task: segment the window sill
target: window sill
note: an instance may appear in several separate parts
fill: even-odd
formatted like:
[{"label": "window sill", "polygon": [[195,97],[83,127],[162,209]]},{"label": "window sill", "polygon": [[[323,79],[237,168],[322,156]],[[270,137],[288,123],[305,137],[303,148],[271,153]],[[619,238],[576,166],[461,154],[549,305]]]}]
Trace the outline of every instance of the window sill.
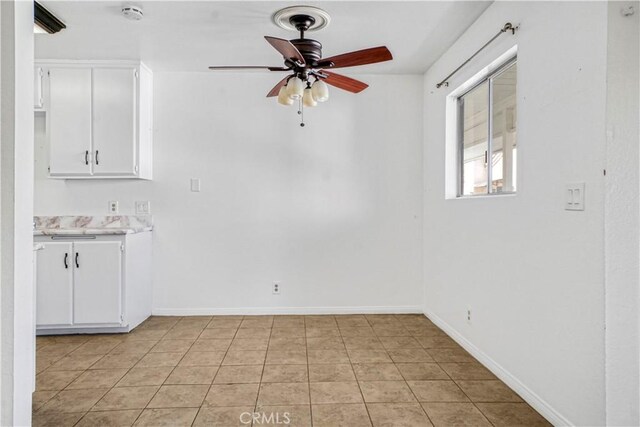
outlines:
[{"label": "window sill", "polygon": [[473,195],[469,195],[450,197],[446,198],[446,200],[464,200],[481,199],[496,198],[500,198],[505,197],[503,198],[513,197],[517,196],[518,192],[509,192],[507,193],[497,193],[491,194]]}]

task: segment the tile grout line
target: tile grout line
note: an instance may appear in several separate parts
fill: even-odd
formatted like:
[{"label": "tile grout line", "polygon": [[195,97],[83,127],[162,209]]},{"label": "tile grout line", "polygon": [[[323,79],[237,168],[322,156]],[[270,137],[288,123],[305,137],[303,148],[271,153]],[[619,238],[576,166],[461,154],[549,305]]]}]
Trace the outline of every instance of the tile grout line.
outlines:
[{"label": "tile grout line", "polygon": [[[222,367],[222,364],[238,332],[243,321],[246,316],[242,316],[239,323],[236,328],[234,335],[231,339],[231,342],[227,348],[225,354],[222,358],[212,379],[208,389],[198,410],[191,424],[193,426],[195,423],[202,408],[206,404],[206,399],[212,388],[215,380],[217,377]],[[216,316],[212,316],[212,318],[207,324],[203,330],[203,332],[209,329],[215,329],[207,327],[216,319]],[[198,336],[202,335],[202,333]]]},{"label": "tile grout line", "polygon": [[[350,365],[355,377],[356,377],[356,382],[358,386],[358,389],[362,398],[363,405],[367,414],[371,426],[374,426],[373,420],[369,411],[360,383],[360,381],[355,373],[355,371],[353,368],[353,362],[350,355],[347,349],[345,344],[345,351],[349,360]],[[368,320],[365,315],[365,320],[372,329],[375,336],[379,339],[375,333],[375,330],[373,330],[373,326]],[[344,338],[342,334],[342,330],[340,329],[340,325],[338,324],[339,333],[344,345]]]},{"label": "tile grout line", "polygon": [[[110,387],[107,392],[98,399],[95,404],[92,405],[74,425],[79,424],[86,415],[90,413],[95,406],[100,402],[105,395],[115,387],[115,386]],[[151,349],[150,348],[147,352],[142,355],[140,359],[129,368],[128,368],[126,373],[116,382],[116,384],[126,375],[130,372],[145,355],[149,353]],[[90,370],[89,368],[99,362],[111,352],[109,352],[102,357],[83,371],[86,372]],[[112,351],[120,345],[126,341],[123,340],[110,351]],[[159,342],[161,341],[162,337],[168,333],[168,329],[158,341]],[[138,418],[144,409],[140,413],[136,419]],[[120,354],[126,354],[125,352]],[[157,343],[153,345],[155,346],[157,344]],[[88,341],[87,342],[91,341],[91,339]],[[96,338],[98,337],[93,337]]]},{"label": "tile grout line", "polygon": [[484,413],[468,395],[457,383],[446,370],[442,368],[441,363],[454,363],[452,362],[439,362],[429,353],[428,349],[425,349],[430,355],[434,360],[434,361],[441,370],[444,371],[447,376],[461,391],[469,400],[469,401],[480,413],[490,425],[495,426],[486,416]]},{"label": "tile grout line", "polygon": [[[407,387],[414,397],[422,412],[427,418],[432,425],[433,426],[435,426],[435,423],[433,422],[424,408],[418,397],[413,390],[410,385],[409,385],[407,380],[400,370],[398,368],[396,363],[394,361],[394,365],[399,372],[403,379]],[[428,352],[427,353],[431,357],[432,357]],[[412,335],[411,337],[415,339]],[[407,332],[411,333],[410,331]]]},{"label": "tile grout line", "polygon": [[[50,400],[63,391],[67,390],[68,387],[78,378],[85,373],[89,371],[91,367],[103,360],[110,352],[121,344],[122,344],[122,341],[119,343],[108,352],[104,354],[100,358],[83,370],[81,374],[73,380],[64,388],[56,393]],[[77,421],[74,425],[78,425],[81,421],[93,408],[113,387],[112,387],[107,389],[107,391],[86,411],[82,411],[84,412],[83,414]],[[71,354],[76,351],[83,345],[87,344],[88,343],[98,337],[94,337],[89,339],[78,347],[69,353],[70,354]],[[63,358],[66,357],[65,355]],[[130,367],[129,370],[131,369]]]},{"label": "tile grout line", "polygon": [[[48,366],[40,372],[35,374],[37,383],[37,376],[45,373],[52,366],[60,360],[61,360],[65,357],[70,354],[77,349],[77,348],[61,356]],[[48,399],[34,412],[36,413],[40,411],[43,407],[60,393],[65,388],[58,390],[51,390],[56,392]],[[36,343],[36,361],[37,359],[37,341]],[[49,391],[47,390],[39,390],[42,391]],[[48,344],[45,344],[45,348],[46,346]],[[38,391],[37,389],[34,391]],[[49,343],[52,344],[54,343]],[[49,371],[52,372],[54,371]]]},{"label": "tile grout line", "polygon": [[[184,358],[184,354],[178,362],[169,373],[162,383],[158,387],[158,388],[151,398],[145,405],[145,407],[141,410],[133,424],[137,422],[148,407],[149,403],[151,403],[162,387],[166,381],[173,372],[177,366],[180,361]],[[170,333],[185,317],[180,317],[180,319],[172,325],[172,327],[168,329],[166,333],[162,335],[162,336],[156,345],[160,343],[166,335]],[[151,353],[151,351],[155,346],[151,347],[145,354],[131,369],[137,366],[140,361],[146,356]],[[189,348],[194,345],[193,344]]]},{"label": "tile grout line", "polygon": [[[490,425],[494,426],[494,424],[488,419],[484,413],[467,394],[457,383],[451,376],[441,365],[441,363],[459,363],[457,362],[438,362],[430,352],[428,348],[424,347],[424,346],[421,342],[420,344],[423,348],[430,356],[434,361],[439,368],[446,374],[450,381],[454,382],[464,395],[468,398],[470,403],[478,410],[483,417]],[[429,401],[424,403],[430,403]],[[456,347],[451,347],[454,348]],[[469,362],[472,363],[474,362]],[[422,407],[422,402],[421,405]],[[424,406],[423,409],[424,411]]]},{"label": "tile grout line", "polygon": [[[273,327],[274,319],[272,316],[271,327],[269,332],[269,336],[267,342],[267,350],[266,350],[262,365],[262,370],[259,383],[258,384],[258,390],[256,396],[256,401],[254,407],[254,413],[256,413],[258,408],[258,404],[260,396],[262,389],[262,380],[264,375],[264,371],[266,366],[266,361],[269,350],[269,346],[273,332]],[[252,416],[252,427],[254,423]]]},{"label": "tile grout line", "polygon": [[304,338],[304,344],[305,352],[307,363],[307,382],[308,386],[309,406],[309,420],[312,427],[313,427],[313,407],[311,397],[311,386],[310,375],[309,350],[307,344],[307,331],[306,318],[307,317],[303,316]]},{"label": "tile grout line", "polygon": [[[180,319],[173,324],[160,338],[157,343],[148,350],[129,370],[127,373],[131,371],[145,356],[149,354],[154,347],[161,342],[164,337],[185,317],[180,317]],[[147,406],[153,399],[162,386],[162,383],[156,392],[147,403],[144,408],[142,408],[140,412],[132,424],[133,426],[138,421],[144,412]],[[167,378],[172,374],[170,372]],[[116,387],[114,386],[112,389]],[[96,404],[100,402],[98,401]],[[166,382],[166,377],[165,380]]]}]

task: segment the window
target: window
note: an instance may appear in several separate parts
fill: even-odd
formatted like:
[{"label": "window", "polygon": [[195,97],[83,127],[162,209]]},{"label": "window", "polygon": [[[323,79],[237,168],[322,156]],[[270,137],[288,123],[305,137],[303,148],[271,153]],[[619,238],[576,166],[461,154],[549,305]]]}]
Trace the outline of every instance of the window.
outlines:
[{"label": "window", "polygon": [[509,193],[515,193],[517,188],[516,175],[517,168],[516,105],[516,86],[517,64],[514,57],[457,98],[457,114],[459,162],[458,167],[459,171],[458,196],[467,196]]}]

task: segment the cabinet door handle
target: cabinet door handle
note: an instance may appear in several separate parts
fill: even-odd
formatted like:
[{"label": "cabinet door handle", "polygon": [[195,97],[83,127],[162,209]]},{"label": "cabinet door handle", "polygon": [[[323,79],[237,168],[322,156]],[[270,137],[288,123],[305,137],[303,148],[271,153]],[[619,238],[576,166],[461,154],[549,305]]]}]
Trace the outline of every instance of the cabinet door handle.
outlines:
[{"label": "cabinet door handle", "polygon": [[89,163],[88,158],[89,152],[88,149],[85,153],[85,164],[88,165]]},{"label": "cabinet door handle", "polygon": [[79,268],[79,259],[78,261],[79,254],[80,253],[76,252],[75,257],[75,262],[76,268]]},{"label": "cabinet door handle", "polygon": [[98,165],[99,165],[99,158],[98,156],[99,152],[100,151],[96,150],[95,155],[95,164]]},{"label": "cabinet door handle", "polygon": [[68,265],[67,261],[68,257],[68,253],[65,253],[64,260],[64,265],[65,269],[68,269]]}]

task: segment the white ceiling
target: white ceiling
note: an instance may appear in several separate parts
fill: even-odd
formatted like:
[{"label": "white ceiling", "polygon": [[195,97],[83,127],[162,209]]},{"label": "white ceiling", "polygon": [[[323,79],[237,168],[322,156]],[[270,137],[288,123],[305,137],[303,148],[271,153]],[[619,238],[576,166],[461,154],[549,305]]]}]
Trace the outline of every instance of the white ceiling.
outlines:
[{"label": "white ceiling", "polygon": [[[35,35],[35,59],[142,59],[153,71],[207,71],[208,65],[282,65],[282,58],[262,37],[268,35],[290,39],[297,38],[296,33],[280,29],[271,22],[271,16],[277,9],[300,3],[277,1],[140,1],[132,3],[145,9],[143,21],[129,21],[120,15],[120,8],[128,3],[117,1],[64,1],[42,0],[41,3],[67,25],[66,29],[56,35]],[[304,3],[325,9],[333,17],[330,25],[323,30],[306,34],[323,43],[323,56],[327,57],[349,51],[386,44],[395,58],[391,62],[348,69],[348,74],[367,73],[423,73],[463,32],[489,5],[490,1],[400,1],[374,2],[318,1]]]}]

